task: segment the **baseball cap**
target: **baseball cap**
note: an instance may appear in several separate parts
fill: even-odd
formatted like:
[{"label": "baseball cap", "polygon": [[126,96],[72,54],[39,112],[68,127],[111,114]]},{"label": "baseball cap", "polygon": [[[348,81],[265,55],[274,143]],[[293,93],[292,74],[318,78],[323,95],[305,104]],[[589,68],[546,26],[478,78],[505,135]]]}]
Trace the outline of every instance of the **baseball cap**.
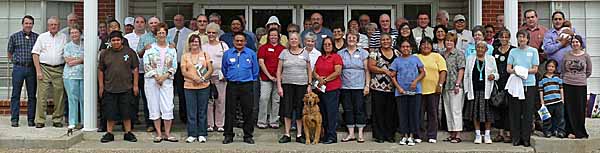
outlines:
[{"label": "baseball cap", "polygon": [[124,24],[125,26],[129,25],[133,25],[134,23],[134,18],[132,17],[126,17],[124,20]]},{"label": "baseball cap", "polygon": [[456,16],[455,14],[453,21],[455,22],[461,20],[467,21],[466,20],[466,18],[461,14],[457,14]]}]

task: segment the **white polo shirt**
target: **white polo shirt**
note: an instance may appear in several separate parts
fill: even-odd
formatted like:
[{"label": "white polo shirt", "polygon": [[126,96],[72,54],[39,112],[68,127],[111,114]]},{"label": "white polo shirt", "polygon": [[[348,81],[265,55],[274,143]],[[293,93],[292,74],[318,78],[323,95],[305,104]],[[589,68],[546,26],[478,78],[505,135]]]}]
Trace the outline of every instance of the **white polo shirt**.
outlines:
[{"label": "white polo shirt", "polygon": [[39,35],[34,45],[32,50],[32,54],[38,54],[39,58],[40,64],[57,65],[64,64],[65,62],[63,56],[63,50],[65,46],[68,41],[67,37],[64,33],[58,32],[53,36],[48,31]]}]

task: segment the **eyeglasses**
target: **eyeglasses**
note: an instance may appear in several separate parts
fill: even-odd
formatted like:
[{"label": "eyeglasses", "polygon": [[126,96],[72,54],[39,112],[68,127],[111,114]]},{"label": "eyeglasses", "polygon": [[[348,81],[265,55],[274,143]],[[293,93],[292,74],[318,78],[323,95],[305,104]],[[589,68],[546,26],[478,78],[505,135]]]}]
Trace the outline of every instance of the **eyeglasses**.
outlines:
[{"label": "eyeglasses", "polygon": [[288,33],[292,33],[297,32],[299,31],[290,30],[292,31],[288,31]]},{"label": "eyeglasses", "polygon": [[216,34],[218,32],[207,32],[207,34]]}]

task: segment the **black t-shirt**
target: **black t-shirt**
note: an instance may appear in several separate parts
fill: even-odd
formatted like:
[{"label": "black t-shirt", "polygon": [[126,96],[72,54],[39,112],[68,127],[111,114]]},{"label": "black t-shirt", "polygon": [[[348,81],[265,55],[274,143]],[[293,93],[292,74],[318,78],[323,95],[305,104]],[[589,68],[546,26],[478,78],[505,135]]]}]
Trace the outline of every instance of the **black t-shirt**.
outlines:
[{"label": "black t-shirt", "polygon": [[475,63],[473,67],[472,74],[473,89],[474,91],[478,91],[481,90],[481,91],[485,90],[485,82],[484,82],[487,78],[487,76],[484,71],[485,71],[485,65],[484,61],[476,60],[475,59]]},{"label": "black t-shirt", "polygon": [[493,51],[493,55],[492,55],[495,59],[499,75],[499,79],[497,81],[499,88],[504,89],[505,86],[507,82],[507,80],[510,75],[507,71],[507,62],[510,51],[511,50],[517,47],[511,46],[510,46],[507,52],[503,54],[503,53],[500,52],[500,46],[496,47],[495,47]]},{"label": "black t-shirt", "polygon": [[122,47],[121,49],[117,50],[113,48],[109,48],[109,49],[100,53],[98,69],[104,72],[104,90],[110,93],[121,93],[126,92],[132,89],[133,85],[133,73],[135,69],[139,67],[139,62],[136,54],[133,50],[128,47]]}]

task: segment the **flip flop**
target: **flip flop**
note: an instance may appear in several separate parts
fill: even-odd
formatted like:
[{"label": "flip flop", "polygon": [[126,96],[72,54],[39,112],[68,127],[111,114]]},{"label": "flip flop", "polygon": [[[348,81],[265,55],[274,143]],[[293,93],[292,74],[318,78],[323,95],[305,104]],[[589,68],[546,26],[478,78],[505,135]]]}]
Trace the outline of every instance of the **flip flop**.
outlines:
[{"label": "flip flop", "polygon": [[455,138],[452,137],[448,137],[444,139],[441,141],[447,142],[451,141]]},{"label": "flip flop", "polygon": [[347,142],[352,141],[356,141],[356,138],[345,138],[340,141],[342,142]]},{"label": "flip flop", "polygon": [[364,138],[358,138],[357,141],[359,143],[364,143],[365,142]]},{"label": "flip flop", "polygon": [[154,143],[158,143],[162,142],[163,138],[161,137],[155,137],[153,140]]},{"label": "flip flop", "polygon": [[458,143],[462,142],[461,138],[454,138],[449,142],[454,143]]},{"label": "flip flop", "polygon": [[178,142],[178,139],[175,137],[171,137],[173,136],[167,138],[164,140],[171,142]]}]

